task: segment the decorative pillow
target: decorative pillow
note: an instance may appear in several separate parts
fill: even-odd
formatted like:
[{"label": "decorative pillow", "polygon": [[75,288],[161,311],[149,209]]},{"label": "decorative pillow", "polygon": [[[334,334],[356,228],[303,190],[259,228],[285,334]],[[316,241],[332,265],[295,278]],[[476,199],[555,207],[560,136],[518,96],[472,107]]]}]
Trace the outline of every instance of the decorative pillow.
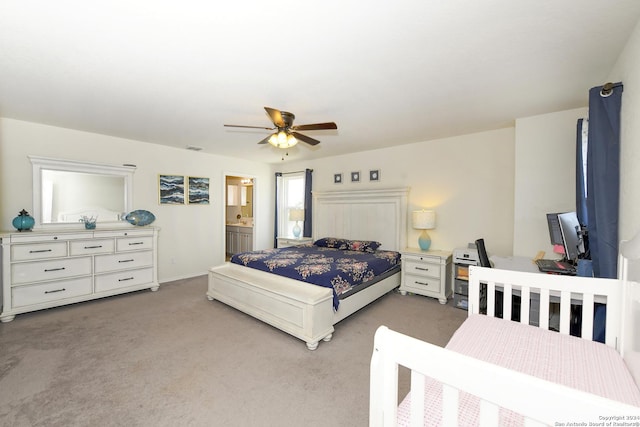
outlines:
[{"label": "decorative pillow", "polygon": [[381,243],[376,241],[356,240],[350,240],[348,246],[349,250],[356,251],[364,252],[373,253],[381,246]]},{"label": "decorative pillow", "polygon": [[330,237],[327,237],[316,240],[314,243],[315,246],[331,248],[345,250],[349,248],[349,240],[345,239],[336,238]]},{"label": "decorative pillow", "polygon": [[327,237],[314,241],[315,246],[331,248],[343,250],[349,250],[363,252],[374,253],[377,248],[381,246],[381,242],[362,240],[351,240],[339,238]]}]

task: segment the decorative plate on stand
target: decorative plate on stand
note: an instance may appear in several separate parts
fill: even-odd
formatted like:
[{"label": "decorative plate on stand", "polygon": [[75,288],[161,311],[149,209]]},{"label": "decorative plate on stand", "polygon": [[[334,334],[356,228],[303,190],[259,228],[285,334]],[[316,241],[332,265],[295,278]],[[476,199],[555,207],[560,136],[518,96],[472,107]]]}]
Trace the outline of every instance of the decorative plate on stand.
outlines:
[{"label": "decorative plate on stand", "polygon": [[131,224],[135,226],[145,226],[150,224],[156,219],[154,215],[150,212],[145,210],[134,210],[126,215],[125,219]]}]

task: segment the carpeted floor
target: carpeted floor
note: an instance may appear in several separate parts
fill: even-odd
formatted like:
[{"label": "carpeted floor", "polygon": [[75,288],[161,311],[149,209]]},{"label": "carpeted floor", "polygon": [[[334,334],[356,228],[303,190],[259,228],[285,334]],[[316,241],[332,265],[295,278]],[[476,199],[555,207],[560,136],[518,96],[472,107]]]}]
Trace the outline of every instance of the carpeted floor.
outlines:
[{"label": "carpeted floor", "polygon": [[[303,342],[220,303],[206,300],[206,276],[163,284],[158,292],[145,291],[17,316],[13,322],[0,324],[0,426],[364,426],[368,425],[369,366],[375,329],[382,324],[396,330],[439,345],[444,345],[466,316],[465,312],[425,297],[391,293],[338,324],[332,342],[321,342],[316,351],[309,351]],[[403,372],[400,393],[407,393],[408,374]]]}]

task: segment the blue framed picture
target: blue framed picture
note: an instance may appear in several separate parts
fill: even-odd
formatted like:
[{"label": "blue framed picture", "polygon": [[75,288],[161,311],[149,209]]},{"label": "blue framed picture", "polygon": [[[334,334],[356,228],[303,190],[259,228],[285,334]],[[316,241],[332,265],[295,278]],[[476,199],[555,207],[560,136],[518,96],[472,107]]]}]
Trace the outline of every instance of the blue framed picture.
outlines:
[{"label": "blue framed picture", "polygon": [[159,175],[159,204],[185,205],[185,177],[181,175]]},{"label": "blue framed picture", "polygon": [[209,178],[199,177],[188,177],[188,204],[209,204]]}]

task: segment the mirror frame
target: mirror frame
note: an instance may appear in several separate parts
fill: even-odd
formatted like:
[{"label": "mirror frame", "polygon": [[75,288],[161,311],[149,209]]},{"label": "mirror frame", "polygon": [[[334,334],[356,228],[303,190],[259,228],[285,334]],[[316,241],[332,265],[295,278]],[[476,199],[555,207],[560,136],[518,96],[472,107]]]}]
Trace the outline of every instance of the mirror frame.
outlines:
[{"label": "mirror frame", "polygon": [[[124,178],[124,212],[131,212],[133,204],[133,174],[136,168],[136,165],[113,165],[90,162],[57,159],[30,155],[28,157],[32,164],[33,196],[33,215],[36,227],[45,227],[68,226],[78,223],[74,222],[62,222],[42,223],[42,170],[50,170],[70,172],[77,172],[89,174],[109,175]],[[97,221],[105,224],[121,224],[126,222],[124,218],[120,221]]]}]

